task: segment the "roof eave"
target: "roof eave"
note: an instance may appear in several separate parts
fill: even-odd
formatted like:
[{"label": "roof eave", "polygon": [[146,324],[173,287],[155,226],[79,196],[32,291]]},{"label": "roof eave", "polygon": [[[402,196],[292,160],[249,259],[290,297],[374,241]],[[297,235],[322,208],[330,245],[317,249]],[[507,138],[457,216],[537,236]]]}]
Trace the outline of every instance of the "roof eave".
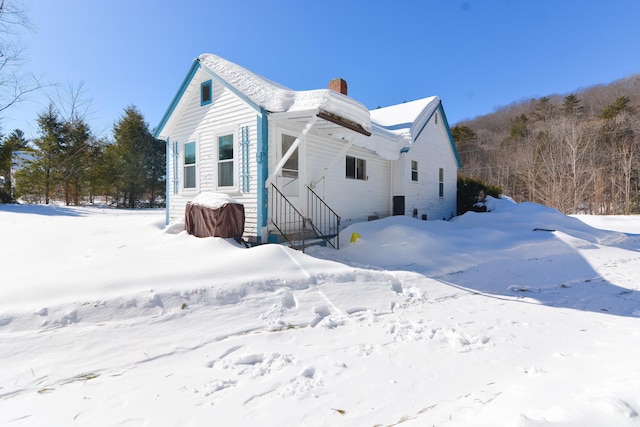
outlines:
[{"label": "roof eave", "polygon": [[[266,109],[259,105],[244,93],[237,88],[222,77],[217,73],[209,68],[205,65],[202,65],[202,68],[211,76],[222,85],[245,102],[247,104],[255,110],[260,113]],[[196,60],[199,61],[199,59]]]},{"label": "roof eave", "polygon": [[196,58],[192,64],[189,70],[177,92],[174,97],[171,103],[162,117],[158,125],[153,134],[154,138],[159,138],[167,123],[169,119],[175,110],[180,100],[186,91],[194,76],[197,71],[200,67],[200,63]]}]

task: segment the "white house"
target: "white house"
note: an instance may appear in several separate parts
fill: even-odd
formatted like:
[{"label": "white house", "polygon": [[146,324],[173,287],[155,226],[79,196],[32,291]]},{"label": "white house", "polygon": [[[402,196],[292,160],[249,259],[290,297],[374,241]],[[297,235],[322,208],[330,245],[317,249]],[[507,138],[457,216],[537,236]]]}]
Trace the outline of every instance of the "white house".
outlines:
[{"label": "white house", "polygon": [[256,243],[275,241],[277,235],[294,235],[299,228],[315,228],[316,232],[330,238],[347,223],[394,215],[412,215],[422,219],[447,219],[456,214],[456,178],[460,163],[440,99],[431,97],[370,111],[362,104],[347,96],[346,82],[341,79],[332,79],[327,90],[295,91],[268,80],[215,55],[203,54],[196,59],[157,128],[154,136],[167,142],[167,224],[183,221],[186,204],[203,192],[225,193],[245,206],[245,241]]}]

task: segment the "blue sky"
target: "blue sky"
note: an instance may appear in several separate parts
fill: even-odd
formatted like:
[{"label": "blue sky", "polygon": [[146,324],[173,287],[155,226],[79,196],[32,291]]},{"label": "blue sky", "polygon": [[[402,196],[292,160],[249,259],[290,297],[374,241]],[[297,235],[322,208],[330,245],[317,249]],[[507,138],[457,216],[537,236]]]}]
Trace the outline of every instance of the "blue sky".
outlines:
[{"label": "blue sky", "polygon": [[21,34],[20,40],[26,49],[23,69],[53,85],[33,93],[28,100],[4,112],[0,123],[3,134],[20,127],[30,137],[37,136],[36,118],[56,92],[81,85],[91,108],[85,114],[95,134],[111,138],[112,127],[128,105],[136,105],[153,130],[160,120],[196,56],[202,53],[214,53],[294,90],[322,89],[334,76],[347,79],[350,95],[371,109],[435,95],[441,97],[451,127],[460,120],[486,114],[517,100],[556,93],[565,94],[591,85],[606,83],[640,72],[640,0],[597,1],[593,0],[329,0],[318,1],[200,0],[165,1],[161,0],[24,0],[32,29]]}]

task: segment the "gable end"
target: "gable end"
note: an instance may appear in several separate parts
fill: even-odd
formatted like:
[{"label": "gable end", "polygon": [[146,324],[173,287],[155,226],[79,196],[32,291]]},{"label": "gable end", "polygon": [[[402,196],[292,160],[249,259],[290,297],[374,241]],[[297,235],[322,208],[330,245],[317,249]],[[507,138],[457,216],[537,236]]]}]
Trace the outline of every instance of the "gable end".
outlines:
[{"label": "gable end", "polygon": [[185,77],[181,85],[168,108],[162,118],[156,129],[153,134],[154,138],[158,138],[167,122],[173,113],[179,102],[189,85],[191,81],[200,67],[200,61],[194,60],[189,71]]},{"label": "gable end", "polygon": [[441,101],[439,101],[437,108],[431,113],[415,136],[414,141],[417,141],[420,135],[430,121],[433,116],[438,112],[440,112],[443,122],[443,124],[447,132],[448,137],[451,147],[453,153],[456,160],[457,167],[461,169],[462,165],[455,145],[455,142],[448,123]]}]

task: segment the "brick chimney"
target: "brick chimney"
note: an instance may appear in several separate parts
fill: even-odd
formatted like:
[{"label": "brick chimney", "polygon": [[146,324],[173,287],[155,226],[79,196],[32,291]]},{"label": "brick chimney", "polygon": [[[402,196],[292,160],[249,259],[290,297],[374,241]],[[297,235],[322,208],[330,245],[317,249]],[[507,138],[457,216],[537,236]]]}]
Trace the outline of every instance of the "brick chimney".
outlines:
[{"label": "brick chimney", "polygon": [[347,82],[341,78],[335,78],[330,81],[328,85],[328,89],[338,92],[342,94],[347,95]]}]

